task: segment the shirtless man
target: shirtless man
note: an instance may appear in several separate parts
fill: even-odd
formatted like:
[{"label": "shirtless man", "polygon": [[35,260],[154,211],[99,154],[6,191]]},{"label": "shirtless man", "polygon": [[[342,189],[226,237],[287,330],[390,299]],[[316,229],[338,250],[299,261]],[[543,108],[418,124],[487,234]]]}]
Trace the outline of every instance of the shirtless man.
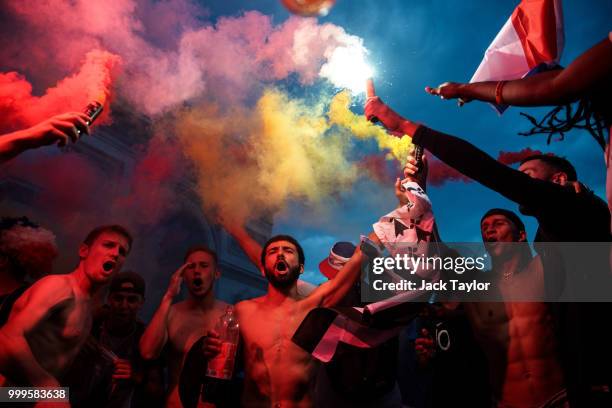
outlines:
[{"label": "shirtless man", "polygon": [[[498,407],[539,407],[555,401],[554,407],[562,407],[566,397],[561,365],[558,359],[558,350],[551,313],[547,303],[533,302],[475,302],[463,303],[476,339],[486,353],[489,367],[489,376],[495,399]],[[516,214],[504,209],[490,209],[481,219],[481,236],[492,263],[491,278],[494,287],[499,289],[503,299],[523,299],[536,300],[544,297],[544,279],[541,257],[533,257],[527,244],[524,224]],[[406,177],[413,177],[419,169],[411,156],[403,171]],[[428,350],[418,350],[418,346],[431,346],[431,341],[421,338],[416,340],[417,352],[428,352]],[[421,179],[423,186],[427,171],[427,161],[423,159]],[[458,304],[445,304],[450,309]]]},{"label": "shirtless man", "polygon": [[104,285],[108,283],[116,272],[120,270],[131,247],[132,238],[125,228],[116,225],[98,227],[89,233],[79,248],[79,263],[75,270],[68,274],[47,276],[34,283],[16,302],[7,322],[0,331],[0,381],[7,384],[26,385],[38,387],[59,387],[61,377],[80,350],[90,332],[92,321],[92,307],[93,299]]},{"label": "shirtless man", "polygon": [[[220,300],[215,299],[213,290],[214,282],[219,278],[220,273],[217,267],[217,256],[215,252],[205,246],[197,246],[188,250],[184,259],[185,263],[172,275],[169,286],[158,308],[140,340],[140,350],[142,357],[149,360],[158,358],[164,347],[168,342],[168,362],[169,384],[166,407],[182,407],[178,390],[179,379],[186,355],[194,343],[214,327],[228,305]],[[188,292],[188,298],[184,301],[172,305],[173,299],[180,293],[182,280],[186,281]]]},{"label": "shirtless man", "polygon": [[[359,275],[362,254],[359,248],[333,280],[324,283],[305,297],[298,294],[297,285],[298,276],[304,271],[304,253],[298,242],[292,237],[285,235],[277,235],[269,240],[260,251],[258,266],[262,269],[269,283],[267,294],[261,297],[240,302],[236,306],[244,354],[245,378],[243,405],[250,407],[311,407],[313,402],[312,395],[316,364],[309,354],[293,343],[291,339],[295,331],[309,311],[316,307],[329,307],[334,305],[346,295]],[[220,351],[220,344],[215,332],[210,332],[205,345],[206,356],[210,358]],[[253,240],[238,241],[252,259],[252,252],[260,248]]]},{"label": "shirtless man", "polygon": [[[498,407],[538,407],[554,401],[560,408],[566,399],[561,366],[558,358],[558,347],[555,337],[553,323],[548,304],[539,302],[504,302],[495,303],[465,303],[465,308],[476,338],[483,348],[488,358],[491,383]],[[524,242],[526,238],[524,225],[515,214],[507,210],[493,209],[485,214],[481,222],[481,233],[492,262],[492,279],[500,289],[503,296],[508,298],[524,296],[533,297],[544,293],[542,267],[540,257],[532,258],[528,246],[503,245],[507,242]],[[525,293],[526,289],[533,290],[532,294]]]}]

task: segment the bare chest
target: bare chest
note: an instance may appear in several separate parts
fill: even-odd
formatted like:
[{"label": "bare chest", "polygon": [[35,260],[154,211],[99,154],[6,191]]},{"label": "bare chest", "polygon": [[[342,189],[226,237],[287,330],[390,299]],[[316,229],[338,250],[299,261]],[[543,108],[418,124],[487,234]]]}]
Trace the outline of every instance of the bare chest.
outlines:
[{"label": "bare chest", "polygon": [[168,331],[169,341],[174,352],[181,354],[187,353],[193,344],[210,330],[214,329],[216,322],[215,316],[205,313],[189,311],[178,311],[171,316],[168,327]]},{"label": "bare chest", "polygon": [[61,373],[72,361],[89,335],[92,323],[91,310],[91,305],[89,301],[76,297],[67,302],[48,319],[43,322],[33,331],[27,337],[33,353],[39,362],[48,370],[53,373]]},{"label": "bare chest", "polygon": [[253,317],[244,319],[240,319],[240,325],[241,335],[244,342],[244,346],[245,352],[256,360],[260,360],[264,358],[271,361],[279,360],[288,360],[305,361],[310,359],[309,355],[291,341],[293,335],[305,316],[306,313],[294,306],[273,310],[264,310],[262,309],[255,311],[257,318]]}]

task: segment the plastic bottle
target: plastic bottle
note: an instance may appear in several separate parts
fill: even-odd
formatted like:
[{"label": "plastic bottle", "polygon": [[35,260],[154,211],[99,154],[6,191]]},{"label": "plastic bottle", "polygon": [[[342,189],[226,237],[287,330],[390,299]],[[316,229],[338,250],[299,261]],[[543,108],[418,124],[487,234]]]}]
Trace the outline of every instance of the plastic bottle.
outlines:
[{"label": "plastic bottle", "polygon": [[209,361],[207,367],[206,376],[219,379],[231,379],[233,374],[234,365],[239,337],[239,325],[232,306],[228,306],[225,312],[220,318],[215,326],[215,330],[219,335],[222,344],[220,353]]}]

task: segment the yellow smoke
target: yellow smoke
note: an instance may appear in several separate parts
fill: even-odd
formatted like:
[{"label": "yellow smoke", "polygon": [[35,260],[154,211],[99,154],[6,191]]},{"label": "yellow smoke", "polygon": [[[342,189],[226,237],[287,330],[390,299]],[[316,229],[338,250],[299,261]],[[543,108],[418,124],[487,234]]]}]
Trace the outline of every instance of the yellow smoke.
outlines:
[{"label": "yellow smoke", "polygon": [[[240,146],[241,138],[237,137],[242,132],[249,132],[245,127],[250,121],[251,112],[239,109],[222,113],[215,104],[180,112],[177,118],[176,131],[185,153],[193,163],[197,181],[196,189],[207,212],[211,211],[242,221],[248,218],[249,214],[260,214],[263,209],[252,191],[253,177],[257,172],[257,167],[248,155],[242,153],[247,147]],[[248,140],[243,141],[248,145]]]},{"label": "yellow smoke", "polygon": [[265,91],[253,109],[235,108],[227,112],[211,105],[178,113],[176,130],[185,153],[194,164],[198,181],[197,190],[202,199],[205,210],[212,210],[231,222],[243,222],[247,219],[282,209],[289,200],[300,200],[306,204],[315,206],[330,196],[350,189],[358,174],[356,166],[348,160],[350,144],[349,137],[344,133],[330,129],[330,124],[325,115],[325,105],[321,103],[312,105],[300,100],[290,98],[279,90],[270,89]]},{"label": "yellow smoke", "polygon": [[256,144],[255,153],[259,166],[259,183],[269,198],[274,201],[290,198],[303,198],[312,203],[318,203],[329,194],[346,189],[356,177],[356,168],[347,158],[349,145],[346,136],[327,134],[330,127],[324,115],[321,105],[312,107],[300,101],[290,99],[284,94],[276,90],[268,90],[261,96],[256,109],[262,123],[261,130],[254,136],[261,142]]},{"label": "yellow smoke", "polygon": [[248,219],[280,211],[292,199],[324,212],[325,200],[351,188],[359,174],[355,161],[351,159],[352,137],[376,140],[380,150],[387,151],[388,159],[404,160],[411,146],[408,138],[397,139],[388,135],[383,129],[368,122],[365,118],[350,112],[350,95],[346,92],[338,93],[328,105],[329,98],[323,94],[319,102],[311,103],[290,97],[278,89],[267,89],[253,108],[235,106],[229,109],[222,109],[211,103],[195,108],[184,109],[176,114],[176,132],[185,154],[193,163],[197,181],[196,189],[201,198],[205,211],[214,213],[233,223],[243,223]]},{"label": "yellow smoke", "polygon": [[328,115],[331,124],[343,127],[347,129],[356,137],[360,139],[373,139],[377,142],[378,146],[381,151],[387,151],[387,160],[395,159],[404,165],[408,154],[413,150],[413,145],[408,137],[398,138],[391,136],[381,127],[370,122],[362,115],[357,115],[349,109],[351,102],[351,97],[349,92],[345,90],[335,95],[331,102]]}]

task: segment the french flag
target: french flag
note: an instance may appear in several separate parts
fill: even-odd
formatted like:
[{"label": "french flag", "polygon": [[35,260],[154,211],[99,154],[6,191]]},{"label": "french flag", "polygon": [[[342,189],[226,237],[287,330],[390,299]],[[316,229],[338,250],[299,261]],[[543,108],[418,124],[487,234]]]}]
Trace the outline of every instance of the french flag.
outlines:
[{"label": "french flag", "polygon": [[[483,59],[470,82],[494,81],[518,79],[537,72],[558,67],[564,44],[563,18],[561,0],[522,0],[500,31],[486,51]],[[507,106],[494,105],[495,109],[501,114]]]}]

